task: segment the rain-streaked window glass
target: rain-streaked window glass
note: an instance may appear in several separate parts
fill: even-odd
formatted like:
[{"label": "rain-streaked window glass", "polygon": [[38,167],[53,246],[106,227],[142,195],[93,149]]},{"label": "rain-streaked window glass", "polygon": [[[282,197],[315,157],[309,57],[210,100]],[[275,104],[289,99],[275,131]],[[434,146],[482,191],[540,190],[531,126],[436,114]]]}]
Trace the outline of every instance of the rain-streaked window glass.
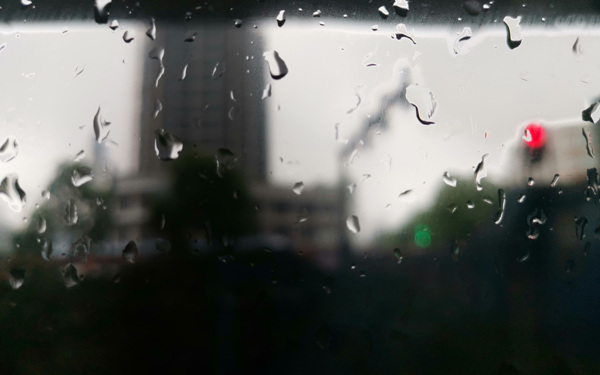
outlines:
[{"label": "rain-streaked window glass", "polygon": [[599,166],[600,150],[600,6],[597,1],[357,1],[238,1],[174,2],[114,0],[59,1],[15,0],[0,7],[0,354],[0,374],[206,373],[211,374],[597,374],[600,370],[600,223]]}]

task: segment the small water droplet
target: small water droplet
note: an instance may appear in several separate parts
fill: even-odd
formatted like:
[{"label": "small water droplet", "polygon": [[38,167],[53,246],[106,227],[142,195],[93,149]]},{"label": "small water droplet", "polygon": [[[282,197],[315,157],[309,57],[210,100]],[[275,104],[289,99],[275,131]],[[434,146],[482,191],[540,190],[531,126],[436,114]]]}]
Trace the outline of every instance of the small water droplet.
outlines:
[{"label": "small water droplet", "polygon": [[277,23],[279,27],[282,27],[286,21],[285,10],[280,10],[276,18]]},{"label": "small water droplet", "polygon": [[474,209],[475,207],[475,205],[473,201],[469,200],[467,202],[466,200],[466,205],[468,209]]},{"label": "small water droplet", "polygon": [[452,203],[447,206],[447,210],[452,214],[457,211],[458,206],[456,204]]},{"label": "small water droplet", "polygon": [[0,195],[7,203],[10,209],[16,212],[20,212],[22,209],[26,201],[26,194],[21,188],[18,181],[18,175],[14,174],[8,174],[0,183]]},{"label": "small water droplet", "polygon": [[47,226],[47,225],[46,221],[44,217],[40,215],[37,219],[36,226],[36,231],[38,234],[42,234],[46,232]]},{"label": "small water droplet", "polygon": [[146,32],[146,34],[150,39],[154,41],[156,38],[156,32],[157,32],[156,28],[155,19],[153,18],[151,18],[150,23],[150,25]]},{"label": "small water droplet", "polygon": [[575,266],[574,260],[570,259],[566,261],[565,266],[565,272],[569,275]]},{"label": "small water droplet", "polygon": [[71,244],[71,257],[72,261],[76,262],[80,262],[87,263],[87,262],[91,247],[91,239],[86,235],[84,235],[80,238]]},{"label": "small water droplet", "polygon": [[194,41],[196,41],[195,40],[197,33],[198,32],[192,31],[188,31],[184,36],[184,42],[186,42],[190,43]]},{"label": "small water droplet", "polygon": [[85,155],[85,151],[84,150],[80,150],[75,156],[73,160],[74,162],[78,162],[84,159]]},{"label": "small water droplet", "polygon": [[155,102],[153,112],[153,118],[155,118],[156,119],[163,108],[161,101],[157,99]]},{"label": "small water droplet", "polygon": [[131,263],[135,263],[137,257],[139,252],[136,243],[133,241],[129,241],[122,252],[122,257],[126,262]]},{"label": "small water droplet", "polygon": [[502,189],[498,189],[498,211],[496,215],[496,216],[495,224],[501,224],[502,220],[503,219],[506,205],[506,200],[505,191]]},{"label": "small water droplet", "polygon": [[23,285],[25,277],[25,269],[13,268],[9,273],[9,282],[12,289],[17,290]]},{"label": "small water droplet", "polygon": [[50,257],[53,252],[53,247],[52,242],[45,239],[44,238],[42,245],[41,251],[41,255],[44,260],[49,261]]},{"label": "small water droplet", "polygon": [[212,78],[214,79],[218,79],[222,77],[225,73],[226,69],[226,65],[225,63],[217,62],[214,67],[212,73]]},{"label": "small water droplet", "polygon": [[263,100],[271,96],[271,92],[272,88],[271,84],[267,84],[263,90],[261,99],[263,99]]},{"label": "small water droplet", "polygon": [[183,81],[186,77],[187,74],[188,64],[184,64],[182,68],[181,74],[180,75],[178,79],[179,81]]},{"label": "small water droplet", "polygon": [[482,13],[482,6],[478,1],[474,0],[467,0],[463,5],[463,6],[465,10],[469,15],[476,16]]},{"label": "small water droplet", "polygon": [[434,124],[433,118],[437,107],[437,103],[431,91],[415,84],[411,84],[406,89],[406,93],[405,95],[408,102],[415,107],[418,120],[423,124],[426,125]]},{"label": "small water droplet", "polygon": [[521,26],[520,27],[521,16],[514,18],[507,16],[503,20],[507,28],[508,35],[507,36],[507,43],[510,49],[516,48],[520,45],[522,41]]},{"label": "small water droplet", "polygon": [[32,1],[30,0],[21,0],[21,5],[25,7],[29,7],[28,6],[32,5]]},{"label": "small water droplet", "polygon": [[521,194],[518,199],[518,203],[523,203],[525,201],[526,197],[526,195],[525,194]]},{"label": "small water droplet", "polygon": [[73,287],[79,283],[80,279],[78,275],[77,270],[73,264],[70,264],[64,268],[62,272],[63,273],[63,277],[65,284],[66,287],[69,288]]},{"label": "small water droplet", "polygon": [[372,31],[377,31],[379,27],[378,25],[375,25],[371,26]]},{"label": "small water droplet", "polygon": [[115,30],[119,27],[119,23],[116,19],[114,20],[109,24],[109,28],[113,30]]},{"label": "small water droplet", "polygon": [[298,195],[301,195],[303,190],[304,190],[304,183],[300,181],[301,182],[296,182],[293,187],[293,192]]},{"label": "small water droplet", "polygon": [[322,13],[320,10],[315,10],[317,11],[313,12],[312,16],[315,17],[320,17]]},{"label": "small water droplet", "polygon": [[101,109],[99,106],[96,114],[95,114],[93,122],[93,127],[95,135],[96,140],[99,144],[105,141],[108,136],[110,132],[109,126],[111,123],[102,119],[101,113]]},{"label": "small water droplet", "polygon": [[590,133],[585,130],[585,128],[582,128],[582,134],[586,142],[586,150],[589,157],[594,158],[594,150],[592,142],[592,137]]},{"label": "small water droplet", "polygon": [[403,260],[403,256],[400,249],[399,248],[395,248],[393,251],[394,255],[397,260],[397,264],[401,264],[402,260]]},{"label": "small water droplet", "polygon": [[585,236],[585,232],[587,225],[588,221],[587,218],[583,217],[578,217],[580,218],[575,218],[576,230],[576,237],[578,240],[582,240]]},{"label": "small water droplet", "polygon": [[155,131],[155,152],[158,158],[165,161],[178,159],[179,155],[183,148],[183,144],[179,138],[171,133],[161,128]]},{"label": "small water droplet", "polygon": [[7,162],[12,160],[18,155],[19,151],[19,145],[14,137],[8,137],[0,147],[0,162]]},{"label": "small water droplet", "polygon": [[535,185],[535,180],[533,178],[529,177],[527,183],[528,186],[531,187]]},{"label": "small water droplet", "polygon": [[237,28],[241,28],[243,24],[243,21],[240,19],[235,19],[234,22],[234,26]]},{"label": "small water droplet", "polygon": [[399,39],[405,38],[409,39],[413,44],[416,44],[416,40],[415,42],[412,32],[409,32],[405,24],[401,23],[399,23],[396,27],[395,35],[396,39],[401,40]]},{"label": "small water droplet", "polygon": [[539,225],[543,225],[546,223],[547,219],[545,215],[543,210],[539,210],[536,208],[532,213],[528,215],[527,219],[527,223],[529,227],[527,233],[527,237],[532,240],[538,239],[540,233],[539,232]]},{"label": "small water droplet", "polygon": [[130,43],[133,39],[134,41],[134,35],[132,31],[126,30],[123,35],[123,39],[126,43]]},{"label": "small water droplet", "polygon": [[76,203],[73,198],[69,198],[65,207],[64,215],[63,217],[68,226],[71,226],[76,224],[78,220],[78,211]]},{"label": "small water droplet", "polygon": [[556,186],[558,182],[560,177],[559,174],[555,174],[550,184],[551,187],[555,187]]},{"label": "small water droplet", "polygon": [[457,38],[454,43],[453,49],[455,54],[459,54],[461,51],[461,42],[468,40],[472,37],[472,32],[470,28],[466,27],[458,34]]},{"label": "small water droplet", "polygon": [[74,169],[72,173],[71,180],[72,184],[76,187],[79,187],[91,181],[94,177],[91,168],[85,166],[81,166]]},{"label": "small water droplet", "polygon": [[348,185],[347,188],[350,194],[353,194],[356,189],[357,185],[354,183],[352,183]]},{"label": "small water droplet", "polygon": [[594,123],[594,124],[599,122],[600,120],[600,102],[594,102],[594,103],[584,110],[582,112],[582,120]]},{"label": "small water droplet", "polygon": [[388,18],[389,14],[389,12],[385,6],[380,6],[378,9],[378,11],[381,17],[384,19]]},{"label": "small water droplet", "polygon": [[237,159],[233,153],[229,149],[221,148],[217,150],[215,155],[216,167],[216,171],[218,176],[222,178],[225,172],[232,169],[236,163]]},{"label": "small water droplet", "polygon": [[598,193],[599,182],[600,184],[598,173],[596,168],[587,169],[587,181],[586,194],[589,198],[588,200],[592,198],[592,197],[596,197],[596,201],[600,200],[600,197]]},{"label": "small water droplet", "polygon": [[581,45],[580,42],[579,37],[577,37],[572,47],[572,52],[577,55],[581,55],[582,53]]},{"label": "small water droplet", "polygon": [[455,187],[457,186],[457,182],[456,178],[450,176],[448,172],[444,172],[442,179],[445,184],[451,187]]},{"label": "small water droplet", "polygon": [[171,243],[168,241],[164,239],[157,239],[155,242],[155,246],[158,251],[161,252],[166,253],[171,251]]},{"label": "small water droplet", "polygon": [[284,77],[288,73],[288,69],[286,64],[283,59],[281,59],[277,51],[273,50],[274,51],[267,51],[262,54],[267,63],[269,68],[270,74],[273,79],[280,79]]},{"label": "small water droplet", "polygon": [[486,177],[487,173],[485,169],[485,159],[488,157],[489,153],[488,155],[487,153],[483,155],[481,160],[478,164],[475,170],[474,174],[475,180],[475,184],[477,191],[479,191],[483,190],[483,188],[481,184],[482,179]]},{"label": "small water droplet", "polygon": [[41,193],[42,198],[47,199],[45,200],[49,200],[51,196],[51,195],[50,191],[47,190],[43,190]]},{"label": "small water droplet", "polygon": [[360,226],[358,217],[354,215],[352,215],[347,217],[346,222],[347,227],[351,232],[356,233],[360,232]]},{"label": "small water droplet", "polygon": [[530,254],[529,250],[522,256],[517,258],[517,262],[521,263],[526,262],[529,258]]}]

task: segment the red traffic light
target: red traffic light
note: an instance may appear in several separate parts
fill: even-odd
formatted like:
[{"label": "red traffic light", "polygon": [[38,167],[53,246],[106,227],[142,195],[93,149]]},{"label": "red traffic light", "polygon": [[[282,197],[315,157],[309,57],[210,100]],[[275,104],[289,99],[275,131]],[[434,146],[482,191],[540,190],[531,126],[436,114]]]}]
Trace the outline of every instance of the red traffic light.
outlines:
[{"label": "red traffic light", "polygon": [[546,137],[545,130],[543,126],[535,123],[531,123],[525,127],[523,139],[528,147],[535,149],[541,148],[545,145]]}]

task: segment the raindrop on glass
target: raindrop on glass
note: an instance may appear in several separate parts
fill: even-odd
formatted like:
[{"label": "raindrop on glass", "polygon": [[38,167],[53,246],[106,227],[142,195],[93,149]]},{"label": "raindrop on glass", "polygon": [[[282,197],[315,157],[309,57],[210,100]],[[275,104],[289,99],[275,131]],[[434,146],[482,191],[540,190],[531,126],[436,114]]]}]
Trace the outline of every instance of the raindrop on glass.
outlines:
[{"label": "raindrop on glass", "polygon": [[40,215],[37,220],[36,225],[36,231],[38,234],[42,234],[46,232],[47,226],[47,225],[46,221],[44,217]]},{"label": "raindrop on glass", "polygon": [[397,264],[400,264],[402,262],[403,258],[403,256],[399,248],[395,248],[393,251],[394,256],[397,260]]},{"label": "raindrop on glass", "polygon": [[426,125],[434,124],[433,118],[437,107],[437,103],[435,100],[433,95],[430,90],[414,84],[412,84],[406,88],[406,98],[409,103],[415,107],[418,120],[423,124]]},{"label": "raindrop on glass", "polygon": [[584,110],[582,112],[582,119],[583,121],[587,121],[593,123],[597,123],[600,119],[600,102],[594,102],[594,103]]},{"label": "raindrop on glass", "polygon": [[281,10],[278,14],[276,18],[278,26],[280,27],[284,25],[285,21],[286,21],[285,10]]},{"label": "raindrop on glass", "polygon": [[298,195],[301,195],[303,190],[304,190],[304,183],[300,181],[301,182],[296,182],[293,187],[293,192]]},{"label": "raindrop on glass", "polygon": [[155,151],[158,158],[165,161],[177,159],[179,155],[183,148],[183,144],[178,137],[163,129],[159,129],[155,131]]},{"label": "raindrop on glass", "polygon": [[508,35],[507,36],[507,43],[510,49],[514,49],[520,45],[522,41],[521,26],[520,27],[521,16],[514,18],[507,16],[503,20],[507,28]]},{"label": "raindrop on glass", "polygon": [[475,184],[477,191],[481,191],[483,188],[481,184],[482,179],[486,177],[487,173],[485,169],[485,159],[486,159],[488,155],[487,153],[483,155],[481,160],[477,166],[474,173],[475,179]]},{"label": "raindrop on glass", "polygon": [[126,30],[123,35],[123,39],[126,43],[130,43],[134,38],[133,32]]},{"label": "raindrop on glass", "polygon": [[576,237],[578,240],[582,240],[585,236],[585,230],[588,222],[587,218],[583,217],[578,217],[580,218],[575,218],[576,230]]},{"label": "raindrop on glass", "polygon": [[97,23],[104,24],[108,22],[108,12],[111,2],[111,0],[95,0],[94,13],[95,20]]},{"label": "raindrop on glass", "polygon": [[271,84],[267,84],[263,90],[261,99],[263,99],[263,100],[271,96],[271,92],[272,88]]},{"label": "raindrop on glass", "polygon": [[273,50],[274,51],[268,51],[264,52],[263,56],[267,62],[272,79],[280,79],[284,77],[288,73],[288,69],[285,62],[281,59],[277,51]]},{"label": "raindrop on glass", "polygon": [[502,221],[504,216],[506,204],[506,198],[505,191],[502,189],[498,189],[498,211],[496,215],[495,224],[501,224]]},{"label": "raindrop on glass", "polygon": [[469,15],[476,16],[482,13],[482,6],[478,1],[474,0],[467,0],[463,5],[463,6],[465,10]]},{"label": "raindrop on glass", "polygon": [[84,235],[80,238],[71,244],[71,255],[72,261],[85,263],[87,262],[91,247],[91,239],[86,235]]},{"label": "raindrop on glass", "polygon": [[216,171],[218,176],[222,178],[224,176],[224,172],[233,168],[237,160],[234,154],[229,149],[221,148],[217,150],[215,155],[216,167]]},{"label": "raindrop on glass", "polygon": [[42,198],[47,199],[45,200],[49,200],[51,196],[51,195],[50,191],[47,190],[43,190],[41,193]]},{"label": "raindrop on glass", "polygon": [[151,40],[155,40],[156,38],[156,28],[155,19],[153,18],[151,18],[150,25],[151,26],[147,29],[146,34]]},{"label": "raindrop on glass", "polygon": [[409,39],[413,44],[417,44],[416,43],[412,34],[412,32],[409,32],[405,24],[401,23],[399,23],[396,27],[395,35],[396,39],[401,40],[399,39],[405,38]]},{"label": "raindrop on glass", "polygon": [[312,16],[315,17],[320,17],[322,13],[320,10],[315,10],[317,11],[313,12]]},{"label": "raindrop on glass", "polygon": [[18,182],[18,175],[14,174],[8,174],[0,183],[0,195],[7,203],[10,209],[16,212],[20,212],[22,209],[26,201],[26,194],[21,188]]},{"label": "raindrop on glass", "polygon": [[62,272],[63,273],[63,277],[65,284],[66,287],[69,288],[73,287],[79,283],[80,279],[78,275],[77,270],[73,264],[69,264]]},{"label": "raindrop on glass", "polygon": [[78,211],[76,203],[73,198],[69,198],[65,207],[65,209],[63,217],[67,225],[71,226],[76,224],[78,220]]},{"label": "raindrop on glass", "polygon": [[19,151],[19,145],[14,137],[8,137],[0,147],[0,162],[7,162],[12,160],[18,155]]},{"label": "raindrop on glass", "polygon": [[526,197],[526,195],[525,194],[521,194],[518,199],[518,201],[517,199],[518,203],[523,203],[525,201]]},{"label": "raindrop on glass", "polygon": [[409,4],[407,0],[395,0],[393,4],[393,6],[397,14],[403,17],[407,16],[406,15],[409,10]]},{"label": "raindrop on glass", "polygon": [[586,128],[582,128],[582,134],[585,140],[586,144],[586,150],[589,157],[594,158],[594,150],[592,142],[592,138],[590,134],[584,129]]},{"label": "raindrop on glass", "polygon": [[11,288],[15,290],[20,288],[23,285],[25,277],[25,271],[24,269],[20,269],[14,268],[16,269],[12,269],[9,273],[9,281]]},{"label": "raindrop on glass", "polygon": [[461,51],[461,42],[468,40],[472,37],[472,32],[470,28],[466,27],[458,34],[457,38],[454,43],[453,49],[455,54],[459,54]]},{"label": "raindrop on glass", "polygon": [[179,81],[183,81],[186,77],[187,74],[188,64],[185,64],[182,69],[181,73],[178,79]]},{"label": "raindrop on glass", "polygon": [[93,179],[93,172],[90,167],[82,166],[74,169],[72,173],[71,180],[72,184],[76,187],[82,186],[87,183]]},{"label": "raindrop on glass", "polygon": [[382,6],[378,8],[378,11],[380,15],[383,19],[385,19],[389,16],[389,12],[385,6]]},{"label": "raindrop on glass", "polygon": [[224,63],[217,62],[214,67],[212,73],[212,78],[215,79],[221,78],[224,74],[226,70],[226,64]]},{"label": "raindrop on glass", "polygon": [[360,230],[360,225],[358,217],[354,215],[352,215],[347,217],[346,222],[347,227],[350,231],[354,233],[358,233]]},{"label": "raindrop on glass", "polygon": [[455,187],[457,186],[457,182],[456,178],[450,176],[448,172],[444,172],[442,179],[445,184],[451,187]]},{"label": "raindrop on glass", "polygon": [[242,20],[240,19],[235,19],[234,22],[234,26],[237,28],[241,28],[243,24]]},{"label": "raindrop on glass", "polygon": [[557,184],[559,180],[559,174],[555,174],[550,184],[551,187],[555,187]]},{"label": "raindrop on glass", "polygon": [[137,257],[139,252],[136,243],[133,241],[129,241],[122,252],[122,257],[126,262],[131,263],[135,263]]},{"label": "raindrop on glass", "polygon": [[192,31],[188,31],[184,36],[184,42],[186,42],[190,43],[194,41],[196,37],[197,33],[197,32]]},{"label": "raindrop on glass", "polygon": [[85,151],[84,150],[80,150],[76,155],[73,160],[74,162],[78,162],[84,159],[85,155]]},{"label": "raindrop on glass", "polygon": [[95,135],[96,140],[99,144],[105,141],[108,136],[110,132],[109,126],[111,123],[102,119],[101,112],[101,108],[99,107],[94,117],[93,122],[93,127]]},{"label": "raindrop on glass", "polygon": [[153,114],[153,118],[155,118],[156,119],[161,111],[162,111],[163,107],[161,101],[157,99],[154,105]]},{"label": "raindrop on glass", "polygon": [[466,203],[466,205],[468,209],[472,209],[475,208],[475,205],[473,201],[469,200]]},{"label": "raindrop on glass", "polygon": [[52,242],[45,239],[44,239],[42,244],[41,255],[43,259],[47,261],[49,260],[51,255],[53,252],[53,247]]},{"label": "raindrop on glass", "polygon": [[109,25],[109,28],[113,30],[116,30],[119,26],[119,22],[117,20],[113,20]]},{"label": "raindrop on glass", "polygon": [[164,75],[165,69],[163,61],[165,52],[164,48],[154,47],[149,53],[149,58],[156,60],[157,60],[159,67],[155,81],[155,87],[158,87],[159,82],[161,77]]}]

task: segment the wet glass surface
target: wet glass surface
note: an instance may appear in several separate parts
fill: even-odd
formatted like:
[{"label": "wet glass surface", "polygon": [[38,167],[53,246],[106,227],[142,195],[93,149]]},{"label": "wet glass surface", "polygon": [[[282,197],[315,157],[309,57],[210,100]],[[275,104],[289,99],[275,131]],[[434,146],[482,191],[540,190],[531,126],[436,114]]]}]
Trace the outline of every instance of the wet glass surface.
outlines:
[{"label": "wet glass surface", "polygon": [[600,107],[600,7],[595,1],[552,2],[335,2],[319,7],[312,2],[233,1],[166,4],[158,2],[67,2],[52,4],[24,1],[4,5],[0,12],[0,322],[0,372],[10,374],[188,372],[223,374],[391,374],[593,374],[600,371],[600,298],[600,232],[598,163]]}]

